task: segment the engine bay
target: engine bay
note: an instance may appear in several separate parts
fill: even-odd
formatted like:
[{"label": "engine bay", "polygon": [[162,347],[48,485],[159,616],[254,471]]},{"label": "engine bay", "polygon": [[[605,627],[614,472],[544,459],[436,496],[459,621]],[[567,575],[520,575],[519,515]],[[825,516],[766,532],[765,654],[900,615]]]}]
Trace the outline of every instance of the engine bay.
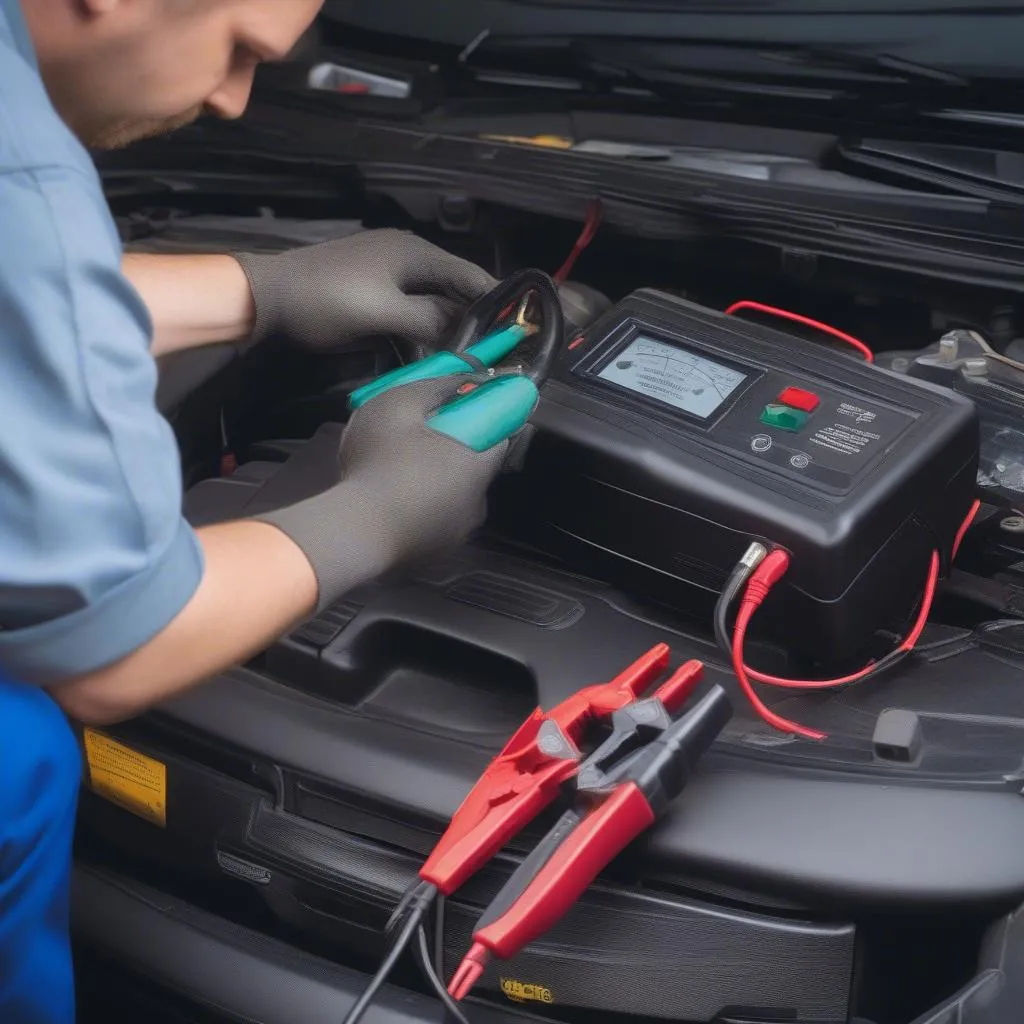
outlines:
[{"label": "engine bay", "polygon": [[[483,981],[484,998],[507,1001],[533,981],[556,994],[558,1020],[598,1011],[611,1019],[909,1021],[972,978],[988,926],[1018,901],[1020,821],[1006,809],[1019,799],[1024,696],[1024,519],[1012,498],[1014,408],[1024,407],[1024,372],[1016,379],[1012,297],[893,275],[836,282],[731,259],[731,255],[599,229],[580,247],[580,224],[491,212],[464,229],[410,222],[393,206],[277,197],[178,192],[171,208],[141,202],[136,188],[112,199],[128,250],[166,253],[285,248],[379,226],[413,228],[504,278],[525,267],[559,268],[575,252],[561,295],[568,341],[545,387],[526,459],[495,486],[488,526],[462,551],[365,588],[295,629],[251,662],[116,734],[169,766],[177,790],[160,841],[116,810],[88,800],[84,848],[105,862],[158,863],[190,899],[198,877],[212,883],[204,901],[235,920],[262,920],[249,895],[303,946],[358,965],[373,962],[383,925],[409,874],[480,769],[535,705],[550,706],[663,640],[679,661],[695,657],[734,698],[736,713],[679,808],[556,935]],[[230,347],[178,354],[162,364],[159,400],[182,445],[187,517],[197,526],[293,502],[325,487],[353,391],[424,354],[370,337],[336,355],[314,357],[272,342],[239,359]],[[920,612],[934,550],[942,572],[912,656],[862,683],[820,691],[762,688],[770,711],[828,735],[810,744],[768,724],[746,700],[714,628],[716,596],[752,538],[785,545],[793,555],[793,586],[772,614],[770,599],[746,642],[746,664],[789,680],[854,671],[895,649]],[[633,921],[629,942],[672,943],[679,959],[651,963],[643,997],[601,984],[608,963],[631,962],[632,947],[613,941],[617,913]],[[462,950],[474,912],[508,875],[503,863],[451,907],[439,957]],[[709,984],[693,943],[748,951]],[[754,308],[727,312],[743,300],[800,317],[794,321]],[[822,328],[823,324],[861,342],[874,361]],[[345,882],[324,881],[325,855]],[[982,504],[969,530],[960,530],[976,497]],[[600,956],[580,939],[599,935]]]},{"label": "engine bay", "polygon": [[[239,122],[197,125],[100,161],[108,196],[129,252],[277,251],[378,227],[410,230],[486,268],[499,282],[536,267],[558,280],[567,334],[516,465],[493,486],[488,523],[462,550],[377,581],[295,628],[250,661],[110,735],[167,773],[166,820],[159,829],[92,791],[83,793],[79,857],[101,911],[87,927],[97,948],[112,948],[105,908],[124,901],[201,910],[236,931],[356,975],[377,968],[393,909],[477,777],[536,706],[550,708],[665,642],[676,665],[697,659],[710,686],[726,689],[736,711],[669,814],[611,865],[557,929],[481,980],[472,1019],[735,1024],[1002,1024],[1020,1005],[1024,822],[1021,805],[1024,721],[1024,348],[1019,120],[1004,81],[976,92],[913,61],[921,32],[942,20],[917,14],[903,45],[912,62],[778,47],[769,40],[724,47],[690,31],[669,40],[503,38],[490,8],[425,16],[421,4],[342,4],[344,25],[326,19],[305,53],[260,77],[249,116]],[[197,526],[281,506],[326,488],[353,394],[428,354],[385,337],[365,338],[333,355],[311,356],[276,338],[241,357],[228,345],[162,359],[157,399],[180,441],[188,518]],[[452,975],[481,911],[529,856],[526,833],[444,907],[428,940],[440,975]],[[741,631],[742,565],[758,549],[785,553],[784,571]],[[398,969],[391,1008],[427,993],[417,971]],[[118,956],[129,961],[146,945],[128,930]],[[400,35],[410,15],[434,42]],[[546,4],[503,6],[533,19]],[[747,63],[768,66],[768,89]],[[798,17],[800,32],[827,21]]]},{"label": "engine bay", "polygon": [[[710,644],[714,597],[751,538],[791,544],[801,536],[808,542],[785,589],[798,600],[770,602],[747,645],[761,671],[796,678],[842,675],[882,656],[907,633],[929,578],[929,551],[938,550],[943,571],[917,661],[935,637],[937,656],[949,644],[983,649],[997,636],[1003,649],[1013,635],[1018,583],[1014,493],[1014,402],[1024,402],[1024,374],[1012,365],[1013,310],[1005,304],[980,308],[980,295],[949,291],[944,309],[906,300],[907,281],[894,279],[891,293],[836,295],[747,271],[746,292],[725,292],[720,273],[693,267],[694,289],[667,287],[666,278],[688,278],[693,263],[616,237],[604,244],[599,230],[561,290],[571,343],[545,393],[528,469],[498,483],[484,544],[554,569],[617,587],[642,608]],[[367,341],[333,357],[310,358],[279,344],[225,370],[213,352],[171,360],[162,375],[163,402],[181,437],[188,483],[203,492],[229,467],[281,462],[326,424],[344,423],[349,395],[375,377],[422,354],[399,351],[384,338]],[[378,215],[360,220],[315,219],[286,204],[283,210],[129,210],[120,219],[128,250],[167,252],[235,247],[279,249],[390,222]],[[662,303],[661,324],[675,323],[676,338],[702,338],[699,372],[725,373],[737,386],[708,417],[647,394],[644,415],[623,433],[624,421],[637,414],[636,391],[626,394],[625,347],[615,342],[615,361],[595,357],[630,317],[631,304]],[[839,421],[809,435],[818,443],[794,445],[795,432],[765,421],[788,387],[807,394],[822,386],[855,388],[874,378],[886,380],[888,412],[896,392],[929,396],[934,406],[900,454],[876,431],[849,420],[850,406],[872,419],[879,413],[850,400]],[[691,471],[682,493],[665,484],[665,440],[677,452],[680,432],[706,419],[728,425],[732,404],[746,393],[761,402],[742,426],[743,469],[725,506],[702,506],[708,481]],[[882,446],[885,479],[919,501],[867,527],[874,539],[865,546],[839,498],[857,491],[827,467],[852,441]],[[434,239],[501,274],[527,262],[552,268],[573,248],[571,226],[551,224],[542,249],[537,232],[433,234]],[[893,687],[915,693],[909,709],[929,723],[937,714],[970,714],[971,700],[921,702],[912,671],[903,670],[861,690],[773,694],[772,705],[820,709],[830,723],[849,700],[878,720]],[[834,476],[811,487],[801,527],[779,510],[820,465]],[[960,408],[978,412],[945,449],[930,417],[957,419]],[[593,442],[603,429],[617,435],[620,468],[608,475]],[[951,546],[975,493],[984,503],[952,569]],[[590,417],[583,392],[596,384],[603,396],[614,395],[614,413]],[[748,367],[767,343],[775,358],[769,380]],[[813,324],[860,339],[876,365],[864,367],[864,355]],[[743,293],[757,297],[750,311],[724,314]],[[757,464],[775,460],[776,478],[758,485]],[[782,414],[821,420],[823,408],[782,410]],[[662,482],[652,490],[649,476],[660,456]],[[646,463],[647,484],[634,485],[637,462]],[[703,511],[694,516],[672,519],[696,501]],[[874,582],[858,591],[852,582],[874,572]],[[707,441],[706,424],[693,435],[700,446]],[[665,340],[639,338],[652,352]],[[796,320],[763,313],[793,310]],[[843,536],[829,538],[829,516]],[[622,244],[630,246],[630,260],[619,258]],[[857,623],[856,607],[872,614]]]}]

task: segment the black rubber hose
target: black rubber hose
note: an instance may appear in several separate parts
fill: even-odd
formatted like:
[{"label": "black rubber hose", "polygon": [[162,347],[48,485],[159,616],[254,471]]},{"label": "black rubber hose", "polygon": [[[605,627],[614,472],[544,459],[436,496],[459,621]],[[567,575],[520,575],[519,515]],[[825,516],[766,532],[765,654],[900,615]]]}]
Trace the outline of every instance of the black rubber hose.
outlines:
[{"label": "black rubber hose", "polygon": [[456,353],[463,352],[481,339],[508,305],[519,300],[528,292],[533,292],[539,304],[541,320],[540,331],[533,343],[535,354],[524,373],[539,387],[544,383],[565,343],[565,320],[558,291],[550,276],[538,269],[528,268],[519,271],[502,281],[497,287],[477,300],[468,310],[453,339],[451,350]]}]

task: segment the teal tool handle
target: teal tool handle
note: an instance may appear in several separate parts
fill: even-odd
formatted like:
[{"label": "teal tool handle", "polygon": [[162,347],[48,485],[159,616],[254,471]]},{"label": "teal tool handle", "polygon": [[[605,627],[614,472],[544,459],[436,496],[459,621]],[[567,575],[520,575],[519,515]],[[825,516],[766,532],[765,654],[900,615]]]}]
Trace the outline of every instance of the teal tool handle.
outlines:
[{"label": "teal tool handle", "polygon": [[427,420],[428,427],[459,441],[475,451],[483,452],[506,440],[526,425],[539,400],[539,390],[527,376],[510,375],[495,378],[443,406]]},{"label": "teal tool handle", "polygon": [[520,325],[514,324],[482,339],[465,350],[464,354],[478,361],[487,369],[495,366],[514,351],[522,340],[527,336],[527,329]]},{"label": "teal tool handle", "polygon": [[458,373],[468,373],[482,366],[486,368],[492,367],[513,352],[526,335],[526,329],[519,325],[512,325],[488,336],[467,349],[464,354],[468,359],[449,351],[439,352],[415,363],[395,369],[354,391],[350,397],[350,407],[353,411],[375,397],[396,386]]},{"label": "teal tool handle", "polygon": [[353,392],[349,399],[350,408],[354,411],[375,397],[396,386],[423,380],[436,378],[454,374],[462,374],[472,372],[470,364],[452,352],[443,351],[406,366],[400,367],[381,376]]}]

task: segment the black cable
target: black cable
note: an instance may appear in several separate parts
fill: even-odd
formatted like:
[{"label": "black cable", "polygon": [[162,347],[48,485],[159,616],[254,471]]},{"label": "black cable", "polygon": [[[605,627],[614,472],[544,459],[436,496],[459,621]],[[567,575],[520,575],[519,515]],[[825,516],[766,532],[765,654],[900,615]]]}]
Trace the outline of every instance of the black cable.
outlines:
[{"label": "black cable", "polygon": [[357,1024],[367,1010],[422,924],[423,919],[433,900],[436,890],[431,884],[419,882],[408,890],[393,912],[388,924],[388,933],[393,933],[398,921],[403,920],[401,928],[393,940],[383,961],[375,974],[344,1019],[343,1024]]},{"label": "black cable", "polygon": [[714,615],[714,631],[717,644],[726,658],[728,666],[732,664],[732,642],[728,622],[729,612],[752,573],[746,565],[740,562],[732,571],[716,603]]},{"label": "black cable", "polygon": [[434,936],[434,969],[439,976],[444,975],[444,935],[446,904],[446,896],[440,892],[436,898],[434,920],[435,929]]},{"label": "black cable", "polygon": [[435,969],[431,959],[425,928],[421,923],[417,930],[417,944],[414,950],[416,954],[421,969],[435,992],[443,1003],[449,1015],[459,1024],[469,1024],[468,1019],[458,1004],[451,996]]},{"label": "black cable", "polygon": [[[389,937],[396,931],[410,905],[417,899],[426,899],[428,895],[427,891],[435,888],[429,883],[417,879],[406,890],[390,916],[385,928],[385,935]],[[434,893],[430,892],[429,897],[433,898]]]}]

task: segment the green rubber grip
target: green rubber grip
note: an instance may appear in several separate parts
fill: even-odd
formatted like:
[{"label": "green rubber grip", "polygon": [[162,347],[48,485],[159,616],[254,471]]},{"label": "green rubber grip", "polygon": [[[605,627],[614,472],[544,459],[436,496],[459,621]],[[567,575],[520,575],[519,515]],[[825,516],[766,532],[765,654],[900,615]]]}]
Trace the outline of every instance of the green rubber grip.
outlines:
[{"label": "green rubber grip", "polygon": [[349,399],[350,408],[354,411],[374,398],[394,387],[418,381],[436,378],[454,374],[463,374],[471,371],[471,365],[453,353],[445,351],[437,353],[417,362],[396,369],[381,376],[353,392]]},{"label": "green rubber grip", "polygon": [[467,355],[472,356],[486,367],[493,367],[513,352],[520,343],[527,335],[527,329],[518,324],[514,324],[482,339],[465,350]]},{"label": "green rubber grip", "polygon": [[[453,374],[470,372],[477,367],[457,354],[447,351],[442,351],[410,365],[401,367],[387,373],[353,392],[349,400],[350,408],[354,411],[375,397],[394,387],[418,381]],[[513,352],[527,334],[527,329],[516,323],[482,339],[466,350],[466,355],[489,369]]]},{"label": "green rubber grip", "polygon": [[526,425],[539,399],[538,388],[527,376],[511,375],[496,378],[481,385],[467,394],[443,406],[428,419],[428,426],[459,441],[475,451],[482,452],[488,450],[511,436]]}]

